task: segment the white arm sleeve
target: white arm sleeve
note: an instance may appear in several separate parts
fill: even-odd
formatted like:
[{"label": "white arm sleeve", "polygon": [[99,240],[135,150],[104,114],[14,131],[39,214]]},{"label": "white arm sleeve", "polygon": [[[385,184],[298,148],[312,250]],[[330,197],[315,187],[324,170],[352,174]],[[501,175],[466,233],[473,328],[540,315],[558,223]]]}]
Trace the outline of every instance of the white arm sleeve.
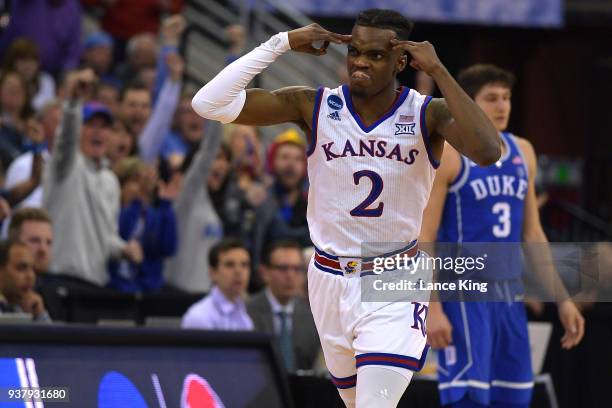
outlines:
[{"label": "white arm sleeve", "polygon": [[203,87],[198,91],[192,100],[192,107],[202,117],[226,123],[234,121],[243,109],[246,99],[246,87],[253,77],[260,73],[281,55],[290,49],[287,32],[281,32],[271,37],[267,42],[263,43],[225,68]]}]

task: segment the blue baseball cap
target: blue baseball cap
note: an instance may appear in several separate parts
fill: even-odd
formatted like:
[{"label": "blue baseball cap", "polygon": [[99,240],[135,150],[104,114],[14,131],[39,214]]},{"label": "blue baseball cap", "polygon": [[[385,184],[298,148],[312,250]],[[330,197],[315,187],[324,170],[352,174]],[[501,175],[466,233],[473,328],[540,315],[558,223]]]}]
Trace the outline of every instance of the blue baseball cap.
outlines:
[{"label": "blue baseball cap", "polygon": [[85,50],[89,49],[93,47],[101,46],[105,46],[112,47],[114,43],[113,38],[107,33],[103,31],[99,31],[91,34],[87,36],[83,44]]},{"label": "blue baseball cap", "polygon": [[83,122],[87,122],[94,117],[97,116],[101,117],[107,121],[110,126],[113,122],[113,116],[110,110],[103,104],[95,101],[87,102],[83,107],[82,112],[83,118]]}]

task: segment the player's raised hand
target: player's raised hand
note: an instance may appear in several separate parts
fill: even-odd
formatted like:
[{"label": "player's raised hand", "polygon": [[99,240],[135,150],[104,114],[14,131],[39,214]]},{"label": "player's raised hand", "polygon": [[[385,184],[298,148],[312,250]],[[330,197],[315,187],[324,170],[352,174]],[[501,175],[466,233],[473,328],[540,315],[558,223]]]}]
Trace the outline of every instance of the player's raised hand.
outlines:
[{"label": "player's raised hand", "polygon": [[430,302],[426,323],[427,330],[428,342],[433,349],[443,349],[452,343],[452,326],[443,311],[440,303],[434,302]]},{"label": "player's raised hand", "polygon": [[[315,55],[325,55],[328,47],[330,43],[342,44],[350,42],[351,36],[334,33],[327,30],[320,26],[319,24],[314,23],[307,26],[297,29],[288,32],[289,42],[292,50]],[[322,41],[324,43],[318,48],[313,47],[313,43]]]},{"label": "player's raised hand", "polygon": [[561,340],[562,347],[565,349],[569,349],[579,344],[584,334],[585,321],[584,318],[572,300],[566,300],[558,305],[558,312],[560,320],[565,330],[565,332]]},{"label": "player's raised hand", "polygon": [[422,42],[404,41],[396,39],[391,39],[390,41],[393,50],[403,50],[409,53],[412,57],[410,64],[413,68],[419,71],[422,71],[431,76],[438,68],[443,67],[443,65],[437,55],[435,49],[431,43],[427,41]]},{"label": "player's raised hand", "polygon": [[173,46],[178,46],[181,36],[185,29],[187,24],[185,18],[179,14],[175,14],[163,20],[161,29],[163,44]]}]

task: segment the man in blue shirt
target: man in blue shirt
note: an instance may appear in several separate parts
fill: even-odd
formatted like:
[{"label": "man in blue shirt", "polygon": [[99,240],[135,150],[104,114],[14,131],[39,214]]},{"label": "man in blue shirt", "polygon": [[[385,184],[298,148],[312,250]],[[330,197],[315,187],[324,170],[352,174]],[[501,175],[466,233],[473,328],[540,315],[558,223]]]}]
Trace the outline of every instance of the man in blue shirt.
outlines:
[{"label": "man in blue shirt", "polygon": [[208,295],[190,307],[183,317],[181,326],[185,328],[227,330],[253,330],[253,323],[246,311],[244,300],[250,273],[250,257],[245,245],[238,239],[225,239],[214,245],[209,254],[209,268],[211,279],[214,285]]}]

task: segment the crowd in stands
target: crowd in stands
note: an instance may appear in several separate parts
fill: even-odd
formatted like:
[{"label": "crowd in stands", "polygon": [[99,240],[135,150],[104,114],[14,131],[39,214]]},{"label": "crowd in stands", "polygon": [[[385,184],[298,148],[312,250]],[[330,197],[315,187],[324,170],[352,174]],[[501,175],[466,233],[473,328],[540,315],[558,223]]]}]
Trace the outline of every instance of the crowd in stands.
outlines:
[{"label": "crowd in stands", "polygon": [[[184,315],[182,325],[189,328],[260,330],[277,334],[279,350],[290,370],[311,368],[319,352],[318,338],[306,298],[306,248],[311,246],[306,220],[306,141],[301,131],[291,128],[270,141],[263,140],[257,127],[208,123],[191,109],[191,96],[183,87],[185,63],[178,50],[187,23],[181,15],[181,0],[154,0],[136,3],[128,0],[39,0],[10,2],[8,26],[1,28],[0,51],[0,215],[2,242],[0,246],[0,314],[29,313],[36,321],[52,321],[39,292],[46,285],[64,284],[103,291],[139,293],[207,294]],[[230,63],[245,51],[245,29],[237,24],[227,27],[228,47],[226,63]]]}]

